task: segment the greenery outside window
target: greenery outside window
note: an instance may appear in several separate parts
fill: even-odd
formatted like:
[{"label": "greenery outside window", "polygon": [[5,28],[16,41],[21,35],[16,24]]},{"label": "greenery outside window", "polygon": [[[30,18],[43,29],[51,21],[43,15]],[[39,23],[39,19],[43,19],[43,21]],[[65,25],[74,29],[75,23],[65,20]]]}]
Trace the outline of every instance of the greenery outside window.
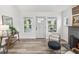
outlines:
[{"label": "greenery outside window", "polygon": [[48,32],[56,32],[57,30],[57,21],[56,17],[49,17],[47,18],[48,20]]},{"label": "greenery outside window", "polygon": [[30,32],[32,27],[31,20],[33,18],[29,17],[25,17],[24,20],[24,32]]}]

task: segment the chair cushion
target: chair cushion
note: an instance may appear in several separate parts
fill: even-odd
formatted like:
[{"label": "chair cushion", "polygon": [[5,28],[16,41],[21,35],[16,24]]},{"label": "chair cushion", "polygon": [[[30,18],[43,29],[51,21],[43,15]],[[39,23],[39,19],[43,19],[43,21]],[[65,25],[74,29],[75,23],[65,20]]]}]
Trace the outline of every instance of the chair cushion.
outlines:
[{"label": "chair cushion", "polygon": [[48,43],[48,47],[54,50],[59,50],[61,47],[60,43],[55,41],[49,41]]}]

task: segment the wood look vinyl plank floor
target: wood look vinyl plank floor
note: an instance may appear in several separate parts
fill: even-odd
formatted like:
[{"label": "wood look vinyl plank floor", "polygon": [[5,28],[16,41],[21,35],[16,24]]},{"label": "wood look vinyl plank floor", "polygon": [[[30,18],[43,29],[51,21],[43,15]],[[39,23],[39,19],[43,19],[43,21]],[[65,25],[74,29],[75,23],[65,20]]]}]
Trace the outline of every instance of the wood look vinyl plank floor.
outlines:
[{"label": "wood look vinyl plank floor", "polygon": [[[15,47],[13,47],[8,50],[8,54],[57,54],[55,53],[54,52],[52,49],[49,49],[47,41],[44,39],[33,39],[35,40],[31,39],[25,39],[27,40],[24,39],[19,41],[17,41],[14,46]],[[66,48],[62,47],[62,51],[64,54],[65,49]],[[63,49],[64,49],[64,50],[63,51]]]}]

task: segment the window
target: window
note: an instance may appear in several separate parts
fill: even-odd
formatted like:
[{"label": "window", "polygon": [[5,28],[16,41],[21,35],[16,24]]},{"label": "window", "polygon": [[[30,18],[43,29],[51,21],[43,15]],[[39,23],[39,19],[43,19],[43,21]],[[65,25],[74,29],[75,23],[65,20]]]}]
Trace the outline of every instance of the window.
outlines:
[{"label": "window", "polygon": [[56,32],[57,30],[57,22],[56,17],[49,17],[47,18],[48,20],[48,32]]},{"label": "window", "polygon": [[24,20],[24,32],[28,32],[31,31],[32,26],[31,21],[32,18],[30,17],[25,17]]}]

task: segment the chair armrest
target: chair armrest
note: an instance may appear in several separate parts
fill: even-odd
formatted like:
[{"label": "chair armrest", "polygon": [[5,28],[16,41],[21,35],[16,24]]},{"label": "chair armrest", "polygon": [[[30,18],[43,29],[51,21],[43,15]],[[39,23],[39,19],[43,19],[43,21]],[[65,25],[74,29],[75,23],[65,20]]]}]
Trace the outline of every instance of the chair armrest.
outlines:
[{"label": "chair armrest", "polygon": [[72,48],[72,51],[78,54],[79,54],[79,49],[75,48]]}]

